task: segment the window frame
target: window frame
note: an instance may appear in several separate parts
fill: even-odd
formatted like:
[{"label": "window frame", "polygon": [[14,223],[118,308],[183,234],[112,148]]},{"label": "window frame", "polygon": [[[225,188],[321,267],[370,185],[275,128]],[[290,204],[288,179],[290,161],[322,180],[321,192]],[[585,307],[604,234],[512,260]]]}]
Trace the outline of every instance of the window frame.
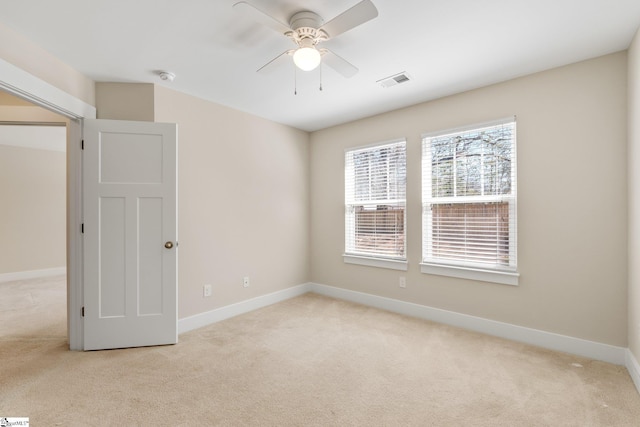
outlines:
[{"label": "window frame", "polygon": [[[422,239],[421,272],[427,274],[432,274],[518,286],[519,274],[517,270],[517,131],[515,115],[506,118],[455,128],[421,134],[422,160]],[[440,197],[434,197],[429,194],[432,190],[432,160],[431,153],[426,153],[427,139],[465,133],[513,123],[513,140],[511,150],[511,192],[507,195],[492,195]],[[432,231],[432,213],[428,206],[435,201],[444,204],[449,197],[452,203],[498,203],[505,202],[509,203],[509,210],[514,216],[513,221],[509,220],[509,256],[510,264],[505,266],[476,263],[464,260],[439,260],[433,256],[429,244]],[[484,174],[480,177],[484,181]]]},{"label": "window frame", "polygon": [[[407,142],[407,138],[397,138],[395,139],[359,146],[345,148],[344,153],[343,181],[344,195],[344,248],[343,259],[344,263],[406,271],[408,270],[407,253],[407,228],[406,177],[406,164]],[[404,246],[403,250],[404,256],[400,257],[371,253],[360,252],[349,250],[348,246],[350,239],[354,240],[355,236],[349,237],[349,231],[355,233],[355,216],[353,212],[349,214],[349,209],[358,206],[388,204],[386,203],[377,203],[382,201],[371,200],[360,203],[356,203],[348,198],[348,169],[349,165],[347,160],[349,153],[353,153],[358,151],[373,150],[387,146],[391,146],[396,144],[402,144],[404,149],[405,163],[404,198],[401,203],[403,210],[403,222]]]}]

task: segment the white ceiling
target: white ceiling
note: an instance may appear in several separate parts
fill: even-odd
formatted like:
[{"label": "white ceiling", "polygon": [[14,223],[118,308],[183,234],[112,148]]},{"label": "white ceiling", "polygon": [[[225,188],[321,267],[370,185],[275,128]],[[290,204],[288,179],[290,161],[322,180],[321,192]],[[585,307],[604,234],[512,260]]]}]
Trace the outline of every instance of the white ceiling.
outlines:
[{"label": "white ceiling", "polygon": [[[2,1],[0,22],[21,34],[96,81],[155,83],[281,123],[311,131],[547,69],[626,49],[640,24],[640,0],[373,0],[379,12],[379,17],[324,43],[327,47],[359,68],[358,74],[348,80],[327,67],[322,67],[323,92],[319,91],[319,71],[298,72],[295,96],[293,66],[283,66],[266,75],[255,73],[258,68],[294,44],[288,39],[239,15],[231,6],[239,0],[55,0]],[[294,12],[310,9],[328,20],[356,4],[360,0],[246,0],[285,23]],[[412,77],[411,82],[383,89],[376,81],[404,70]],[[159,70],[168,70],[178,75],[173,83],[162,82],[155,73]]]}]

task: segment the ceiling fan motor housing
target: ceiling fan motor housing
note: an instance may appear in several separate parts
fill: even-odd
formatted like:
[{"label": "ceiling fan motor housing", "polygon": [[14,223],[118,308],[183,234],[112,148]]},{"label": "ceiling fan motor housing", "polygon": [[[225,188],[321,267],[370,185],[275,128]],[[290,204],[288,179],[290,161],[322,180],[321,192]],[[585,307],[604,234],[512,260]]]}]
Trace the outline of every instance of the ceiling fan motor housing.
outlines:
[{"label": "ceiling fan motor housing", "polygon": [[310,47],[314,46],[318,43],[329,39],[324,31],[308,27],[301,27],[297,29],[286,34],[289,37],[300,47]]},{"label": "ceiling fan motor housing", "polygon": [[323,24],[323,20],[320,16],[313,12],[309,11],[302,11],[295,14],[291,17],[289,22],[290,26],[294,31],[302,27],[307,27],[315,29],[319,28]]},{"label": "ceiling fan motor housing", "polygon": [[285,34],[289,37],[300,47],[312,47],[320,42],[328,39],[327,35],[323,30],[319,29],[323,22],[322,18],[313,12],[307,11],[303,11],[295,14],[291,17],[290,22],[291,31]]}]

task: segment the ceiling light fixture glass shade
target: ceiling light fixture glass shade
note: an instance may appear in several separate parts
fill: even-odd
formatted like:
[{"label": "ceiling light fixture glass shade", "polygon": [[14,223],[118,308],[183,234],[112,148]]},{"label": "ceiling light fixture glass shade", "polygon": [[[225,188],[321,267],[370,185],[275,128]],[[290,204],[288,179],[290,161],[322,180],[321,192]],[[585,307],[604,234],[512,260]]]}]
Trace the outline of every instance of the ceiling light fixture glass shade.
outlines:
[{"label": "ceiling light fixture glass shade", "polygon": [[319,51],[313,47],[302,47],[297,49],[293,55],[293,61],[297,67],[304,71],[310,71],[316,68],[320,64],[321,60],[321,55]]}]

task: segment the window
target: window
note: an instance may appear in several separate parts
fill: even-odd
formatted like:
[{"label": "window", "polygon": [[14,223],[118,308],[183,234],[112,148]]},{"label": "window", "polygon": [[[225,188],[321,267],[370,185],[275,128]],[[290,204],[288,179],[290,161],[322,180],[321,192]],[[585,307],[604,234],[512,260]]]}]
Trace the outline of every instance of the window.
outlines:
[{"label": "window", "polygon": [[[345,261],[391,268],[406,269],[405,223],[406,187],[406,142],[402,140],[369,147],[346,150],[345,156]],[[379,258],[381,262],[372,262],[371,258]]]},{"label": "window", "polygon": [[515,117],[505,120],[454,131],[423,135],[422,159],[423,193],[423,245],[422,272],[511,284],[517,284],[516,231],[516,133]]}]

